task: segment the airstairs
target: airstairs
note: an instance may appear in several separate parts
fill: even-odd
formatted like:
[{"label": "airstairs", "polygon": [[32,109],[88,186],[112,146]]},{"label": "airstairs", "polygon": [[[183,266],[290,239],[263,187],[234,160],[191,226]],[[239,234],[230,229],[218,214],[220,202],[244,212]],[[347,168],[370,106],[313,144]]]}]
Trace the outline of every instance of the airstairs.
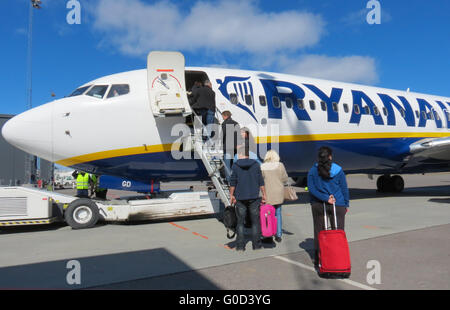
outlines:
[{"label": "airstairs", "polygon": [[200,117],[194,115],[194,131],[192,137],[191,136],[193,145],[195,151],[202,161],[215,188],[218,196],[225,206],[226,207],[231,205],[229,186],[225,178],[221,174],[221,170],[227,174],[232,173],[227,168],[223,159],[223,152],[221,144],[212,144],[203,141],[203,135],[206,129],[203,125]]}]

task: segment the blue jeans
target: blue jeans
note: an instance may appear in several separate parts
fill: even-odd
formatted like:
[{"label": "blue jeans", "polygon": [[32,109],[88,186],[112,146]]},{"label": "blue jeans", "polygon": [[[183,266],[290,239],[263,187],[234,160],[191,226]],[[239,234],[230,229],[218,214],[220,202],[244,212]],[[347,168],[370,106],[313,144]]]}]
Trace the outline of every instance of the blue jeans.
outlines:
[{"label": "blue jeans", "polygon": [[76,197],[83,198],[89,198],[89,193],[88,189],[77,189],[77,193]]},{"label": "blue jeans", "polygon": [[259,215],[259,210],[261,200],[259,197],[258,199],[248,200],[238,200],[236,204],[237,226],[236,231],[237,235],[236,242],[237,247],[245,247],[244,232],[244,222],[248,211],[249,212],[252,224],[251,231],[252,229],[252,240],[253,246],[259,247],[261,244],[261,231]]},{"label": "blue jeans", "polygon": [[227,153],[224,153],[224,163],[226,167],[225,172],[226,180],[230,183],[233,159],[233,158],[234,157]]},{"label": "blue jeans", "polygon": [[277,226],[277,232],[276,236],[281,238],[282,234],[282,217],[281,206],[283,205],[279,204],[281,205],[276,205],[274,206],[276,210]]},{"label": "blue jeans", "polygon": [[202,108],[203,109],[197,109],[195,112],[201,117],[203,125],[206,127],[205,132],[206,130],[206,135],[203,136],[203,140],[207,140],[208,138],[212,138],[211,136],[211,132],[212,128],[208,128],[208,125],[212,125],[214,124],[215,116],[215,112],[211,110]]}]

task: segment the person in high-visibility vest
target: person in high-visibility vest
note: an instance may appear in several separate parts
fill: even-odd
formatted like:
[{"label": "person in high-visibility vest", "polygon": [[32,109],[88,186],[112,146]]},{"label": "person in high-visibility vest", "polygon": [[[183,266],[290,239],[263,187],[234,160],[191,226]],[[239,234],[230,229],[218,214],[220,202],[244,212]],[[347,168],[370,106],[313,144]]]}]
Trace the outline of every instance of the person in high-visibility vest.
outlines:
[{"label": "person in high-visibility vest", "polygon": [[90,176],[88,173],[75,171],[73,174],[74,178],[76,179],[76,183],[77,193],[76,197],[83,198],[89,198],[89,186]]},{"label": "person in high-visibility vest", "polygon": [[93,184],[94,186],[94,190],[96,198],[102,199],[106,200],[107,190],[107,189],[99,187],[100,182],[100,178],[101,177],[94,174],[90,177],[92,177]]}]

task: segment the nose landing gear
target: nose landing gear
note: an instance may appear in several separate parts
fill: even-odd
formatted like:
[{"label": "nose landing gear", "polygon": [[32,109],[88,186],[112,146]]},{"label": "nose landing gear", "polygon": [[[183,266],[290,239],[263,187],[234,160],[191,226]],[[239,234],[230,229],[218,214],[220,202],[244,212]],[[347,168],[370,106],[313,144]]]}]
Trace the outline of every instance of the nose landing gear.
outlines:
[{"label": "nose landing gear", "polygon": [[404,189],[404,181],[402,177],[398,175],[393,176],[387,175],[381,175],[377,180],[377,190],[380,192],[390,192],[399,193],[403,191]]}]

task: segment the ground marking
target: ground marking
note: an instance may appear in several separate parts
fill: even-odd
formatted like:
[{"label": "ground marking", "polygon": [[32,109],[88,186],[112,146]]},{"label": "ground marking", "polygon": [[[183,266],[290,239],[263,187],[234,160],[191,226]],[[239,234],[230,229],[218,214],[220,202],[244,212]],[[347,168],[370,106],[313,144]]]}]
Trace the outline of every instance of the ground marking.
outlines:
[{"label": "ground marking", "polygon": [[[316,271],[313,267],[294,261],[284,257],[278,256],[272,256],[275,258],[297,266],[311,271],[316,272]],[[347,279],[336,279],[338,280],[346,283],[353,286],[366,290],[377,290],[377,289],[351,280]]]}]

